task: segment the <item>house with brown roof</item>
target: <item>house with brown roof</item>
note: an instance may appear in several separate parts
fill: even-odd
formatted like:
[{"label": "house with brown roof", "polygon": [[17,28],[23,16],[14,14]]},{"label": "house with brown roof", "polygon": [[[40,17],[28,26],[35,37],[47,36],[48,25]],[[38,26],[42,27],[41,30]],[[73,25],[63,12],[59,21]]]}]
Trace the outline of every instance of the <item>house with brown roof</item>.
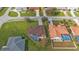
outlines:
[{"label": "house with brown roof", "polygon": [[30,37],[34,40],[37,41],[42,39],[46,37],[45,34],[44,26],[42,25],[38,25],[38,26],[30,28],[28,32]]},{"label": "house with brown roof", "polygon": [[56,42],[60,42],[65,41],[70,42],[71,40],[70,41],[71,38],[68,31],[67,30],[66,26],[64,25],[60,25],[56,26],[51,24],[49,24],[49,29],[50,39]]},{"label": "house with brown roof", "polygon": [[28,9],[35,11],[35,10],[39,10],[39,7],[29,7]]}]

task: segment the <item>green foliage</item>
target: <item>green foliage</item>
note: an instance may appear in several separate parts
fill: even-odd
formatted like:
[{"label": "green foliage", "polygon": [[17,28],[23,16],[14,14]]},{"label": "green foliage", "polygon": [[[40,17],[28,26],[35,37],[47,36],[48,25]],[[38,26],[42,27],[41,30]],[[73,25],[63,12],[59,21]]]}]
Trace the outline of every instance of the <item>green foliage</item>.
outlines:
[{"label": "green foliage", "polygon": [[10,11],[8,15],[12,17],[17,17],[18,15],[18,13],[13,11]]}]

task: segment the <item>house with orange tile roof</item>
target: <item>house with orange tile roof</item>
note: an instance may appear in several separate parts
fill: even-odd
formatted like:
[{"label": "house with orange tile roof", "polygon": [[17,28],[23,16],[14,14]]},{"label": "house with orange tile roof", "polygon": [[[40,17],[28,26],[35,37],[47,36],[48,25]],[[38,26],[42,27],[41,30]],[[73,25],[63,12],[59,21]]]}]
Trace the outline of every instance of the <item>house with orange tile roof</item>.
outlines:
[{"label": "house with orange tile roof", "polygon": [[79,26],[72,26],[71,29],[73,36],[79,36]]},{"label": "house with orange tile roof", "polygon": [[72,26],[71,29],[73,37],[75,37],[78,44],[79,44],[79,26]]},{"label": "house with orange tile roof", "polygon": [[68,30],[67,32],[67,28],[63,25],[59,25],[57,26],[50,24],[49,25],[49,29],[50,39],[54,41],[55,42],[62,42],[63,40],[68,42],[69,41],[70,42],[71,41],[70,38],[71,40]]}]

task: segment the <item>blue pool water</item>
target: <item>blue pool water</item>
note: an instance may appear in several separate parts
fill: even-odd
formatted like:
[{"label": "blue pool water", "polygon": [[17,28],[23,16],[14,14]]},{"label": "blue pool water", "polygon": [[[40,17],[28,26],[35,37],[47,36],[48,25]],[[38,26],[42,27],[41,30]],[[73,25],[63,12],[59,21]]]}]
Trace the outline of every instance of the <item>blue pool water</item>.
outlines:
[{"label": "blue pool water", "polygon": [[31,38],[32,36],[32,40],[37,41],[39,40],[38,36],[39,37],[38,35],[32,35]]},{"label": "blue pool water", "polygon": [[71,40],[71,36],[66,34],[62,34],[61,37],[62,35],[62,40]]}]

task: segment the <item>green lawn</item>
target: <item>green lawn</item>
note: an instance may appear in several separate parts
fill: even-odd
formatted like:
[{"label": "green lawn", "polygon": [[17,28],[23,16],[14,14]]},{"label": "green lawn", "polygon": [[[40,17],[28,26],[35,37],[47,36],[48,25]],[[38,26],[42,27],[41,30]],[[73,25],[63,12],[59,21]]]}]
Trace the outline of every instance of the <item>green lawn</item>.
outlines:
[{"label": "green lawn", "polygon": [[76,16],[79,16],[79,12],[77,11],[78,12],[74,12]]},{"label": "green lawn", "polygon": [[[32,42],[28,37],[27,35],[28,29],[28,28],[32,26],[36,26],[37,24],[37,22],[35,21],[31,22],[21,21],[16,22],[18,21],[14,22],[10,22],[3,24],[2,28],[0,30],[0,47],[4,45],[6,45],[6,43],[9,37],[12,36],[24,36],[25,38],[26,39],[27,39],[29,43]],[[29,46],[33,46],[30,48],[35,47],[30,44]],[[28,44],[26,40],[26,42],[26,47]]]},{"label": "green lawn", "polygon": [[8,8],[9,7],[3,7],[0,11],[0,16],[4,15],[5,13]]},{"label": "green lawn", "polygon": [[20,11],[20,15],[23,16],[35,16],[36,15],[35,11],[32,11],[29,10],[25,11]]},{"label": "green lawn", "polygon": [[18,15],[18,13],[13,11],[10,11],[8,15],[12,17],[17,17]]},{"label": "green lawn", "polygon": [[68,16],[72,16],[70,12],[71,11],[67,11]]},{"label": "green lawn", "polygon": [[64,16],[64,13],[62,12],[57,13],[59,14],[54,14],[50,13],[46,15],[50,16]]},{"label": "green lawn", "polygon": [[61,12],[57,15],[55,16],[64,16],[64,14],[65,13]]}]

